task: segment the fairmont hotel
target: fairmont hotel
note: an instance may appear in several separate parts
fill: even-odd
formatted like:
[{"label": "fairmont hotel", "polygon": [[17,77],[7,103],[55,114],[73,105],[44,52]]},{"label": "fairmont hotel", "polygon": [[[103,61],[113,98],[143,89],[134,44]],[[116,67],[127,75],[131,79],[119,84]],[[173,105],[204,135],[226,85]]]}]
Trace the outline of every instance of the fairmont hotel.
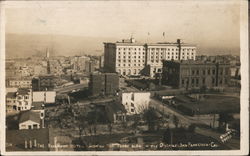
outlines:
[{"label": "fairmont hotel", "polygon": [[128,40],[122,40],[122,42],[110,43],[104,43],[104,70],[107,72],[117,72],[122,75],[126,76],[133,75],[133,76],[138,75],[146,75],[152,77],[154,77],[156,73],[162,73],[162,60],[196,60],[196,46],[191,44],[181,43],[181,39],[177,39],[177,43],[162,42],[164,43],[139,43],[134,41],[136,40],[132,38]]}]

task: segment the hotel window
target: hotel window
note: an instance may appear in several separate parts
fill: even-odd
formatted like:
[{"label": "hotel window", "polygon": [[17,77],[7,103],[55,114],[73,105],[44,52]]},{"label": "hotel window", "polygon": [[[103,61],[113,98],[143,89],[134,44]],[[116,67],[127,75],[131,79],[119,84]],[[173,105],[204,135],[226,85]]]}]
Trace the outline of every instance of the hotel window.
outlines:
[{"label": "hotel window", "polygon": [[120,66],[120,64],[117,65]]},{"label": "hotel window", "polygon": [[126,56],[122,57],[125,58],[126,58]]},{"label": "hotel window", "polygon": [[133,65],[136,66],[136,64]]},{"label": "hotel window", "polygon": [[171,50],[174,51],[174,49]]},{"label": "hotel window", "polygon": [[191,83],[194,84],[194,78],[192,78]]},{"label": "hotel window", "polygon": [[138,50],[141,50],[139,47]]},{"label": "hotel window", "polygon": [[173,55],[174,55],[173,51],[172,54]]},{"label": "hotel window", "polygon": [[131,58],[131,56],[128,56],[128,58]]},{"label": "hotel window", "polygon": [[178,53],[175,54],[178,55]]},{"label": "hotel window", "polygon": [[212,72],[213,75],[215,75],[215,69],[213,69]]},{"label": "hotel window", "polygon": [[121,48],[118,49],[121,50]]},{"label": "hotel window", "polygon": [[210,69],[208,69],[208,75],[210,75]]},{"label": "hotel window", "polygon": [[140,62],[140,60],[137,61]]},{"label": "hotel window", "polygon": [[126,66],[124,63],[123,66]]},{"label": "hotel window", "polygon": [[182,84],[183,86],[185,82],[182,78]]},{"label": "hotel window", "polygon": [[220,74],[221,75],[223,75],[223,69],[221,69]]},{"label": "hotel window", "polygon": [[206,73],[206,72],[207,71],[203,70],[203,75],[207,74]]},{"label": "hotel window", "polygon": [[192,70],[192,75],[196,74],[195,73],[195,72],[196,71]]},{"label": "hotel window", "polygon": [[199,75],[199,70],[198,71],[197,69],[196,74]]},{"label": "hotel window", "polygon": [[126,60],[123,60],[123,62],[126,62]]},{"label": "hotel window", "polygon": [[168,54],[169,55],[170,55],[169,51]]},{"label": "hotel window", "polygon": [[186,50],[189,51],[189,49]]},{"label": "hotel window", "polygon": [[127,65],[130,66],[130,64]]},{"label": "hotel window", "polygon": [[205,80],[207,79],[203,78],[202,82],[204,83],[202,84],[205,84]]},{"label": "hotel window", "polygon": [[134,48],[134,50],[137,50],[137,48]]},{"label": "hotel window", "polygon": [[140,56],[137,57],[140,58]]},{"label": "hotel window", "polygon": [[144,60],[141,61],[144,62]]},{"label": "hotel window", "polygon": [[131,48],[127,49],[130,50],[130,49]]},{"label": "hotel window", "polygon": [[184,55],[184,53],[181,54]]},{"label": "hotel window", "polygon": [[169,47],[168,50],[169,51],[170,51]]},{"label": "hotel window", "polygon": [[196,82],[197,86],[199,83],[199,79],[197,77]]},{"label": "hotel window", "polygon": [[212,79],[212,83],[214,84],[215,83],[215,79],[213,77]]},{"label": "hotel window", "polygon": [[177,55],[176,58],[177,59],[178,59]]},{"label": "hotel window", "polygon": [[126,48],[123,49],[126,50]]},{"label": "hotel window", "polygon": [[140,66],[140,64],[137,65]]}]

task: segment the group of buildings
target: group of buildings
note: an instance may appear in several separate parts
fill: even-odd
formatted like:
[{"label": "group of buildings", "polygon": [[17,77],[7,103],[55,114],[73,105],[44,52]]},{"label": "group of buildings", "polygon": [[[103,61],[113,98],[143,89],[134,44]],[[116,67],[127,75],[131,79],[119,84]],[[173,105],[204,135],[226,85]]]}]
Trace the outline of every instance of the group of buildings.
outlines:
[{"label": "group of buildings", "polygon": [[123,76],[147,76],[153,78],[159,78],[163,85],[167,85],[179,88],[187,88],[200,87],[204,86],[209,87],[227,86],[230,81],[230,77],[233,75],[239,75],[239,64],[236,68],[237,63],[232,67],[231,63],[240,58],[234,59],[230,61],[224,57],[216,56],[218,57],[207,56],[209,57],[203,57],[199,56],[197,61],[196,56],[196,46],[191,44],[182,43],[178,38],[176,43],[170,43],[166,42],[158,43],[139,43],[135,41],[136,40],[132,38],[128,40],[122,40],[122,42],[110,43],[104,43],[104,70],[107,72],[116,72]]},{"label": "group of buildings", "polygon": [[[57,93],[55,90],[59,88],[64,89],[67,84],[72,84],[74,80],[72,75],[83,76],[87,79],[89,92],[91,96],[95,97],[102,96],[114,96],[118,97],[118,101],[108,103],[103,106],[107,116],[114,123],[126,121],[126,115],[140,114],[149,107],[152,95],[150,91],[122,91],[120,84],[121,78],[130,79],[134,78],[139,79],[146,78],[151,80],[158,79],[159,85],[170,86],[175,88],[188,90],[194,88],[208,87],[208,88],[228,86],[232,77],[239,80],[240,73],[239,62],[233,64],[222,58],[203,57],[197,56],[197,49],[195,45],[183,43],[179,38],[175,43],[164,42],[156,43],[138,43],[132,38],[121,42],[111,43],[104,43],[104,54],[98,58],[87,56],[61,57],[56,57],[50,58],[49,53],[46,53],[46,57],[42,59],[22,60],[15,62],[13,60],[6,61],[6,87],[8,88],[6,92],[6,115],[20,113],[18,126],[18,130],[37,129],[45,128],[44,118],[45,114],[44,105],[55,103]],[[210,124],[215,125],[212,121],[216,116],[208,116],[202,114],[204,118],[211,120]],[[171,100],[178,103],[178,98]],[[25,146],[29,144],[25,139]],[[188,108],[191,113],[194,109]],[[192,103],[187,100],[186,103]],[[65,77],[64,82],[61,80]],[[217,113],[216,119],[219,117]]]},{"label": "group of buildings", "polygon": [[190,59],[195,60],[196,56],[196,46],[190,44],[182,43],[179,38],[176,43],[170,43],[166,42],[158,43],[139,43],[135,41],[136,40],[132,38],[128,40],[123,40],[122,42],[110,43],[104,43],[104,67],[105,71],[112,72],[117,72],[122,75],[146,75],[154,78],[155,73],[162,73],[162,60],[188,60]]}]

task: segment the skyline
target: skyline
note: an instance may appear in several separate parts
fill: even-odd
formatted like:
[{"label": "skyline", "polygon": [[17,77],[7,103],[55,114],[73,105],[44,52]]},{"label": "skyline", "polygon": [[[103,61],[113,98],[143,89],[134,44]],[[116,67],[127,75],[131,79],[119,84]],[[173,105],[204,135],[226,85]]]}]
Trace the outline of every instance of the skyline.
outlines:
[{"label": "skyline", "polygon": [[[113,42],[134,36],[138,42],[175,42],[177,38],[184,39],[184,42],[196,44],[201,54],[205,54],[211,51],[211,49],[220,49],[213,53],[223,52],[221,53],[228,53],[239,54],[240,40],[240,27],[239,23],[240,15],[240,5],[239,1],[206,1],[202,2],[198,1],[174,1],[138,1],[134,2],[128,1],[86,1],[82,2],[63,2],[59,4],[51,2],[40,2],[32,3],[28,6],[23,3],[17,7],[13,4],[7,6],[5,11],[6,19],[6,33],[23,34],[27,35],[32,34],[50,35],[54,39],[50,39],[50,42],[56,42],[53,37],[58,35],[83,37],[84,38],[107,38]],[[83,49],[83,51],[100,51],[104,49],[101,42],[91,42],[92,47],[86,48],[89,45],[78,45],[77,49]],[[228,52],[231,48],[232,52]],[[103,42],[107,42],[105,39]],[[26,6],[24,11],[24,6]]]}]

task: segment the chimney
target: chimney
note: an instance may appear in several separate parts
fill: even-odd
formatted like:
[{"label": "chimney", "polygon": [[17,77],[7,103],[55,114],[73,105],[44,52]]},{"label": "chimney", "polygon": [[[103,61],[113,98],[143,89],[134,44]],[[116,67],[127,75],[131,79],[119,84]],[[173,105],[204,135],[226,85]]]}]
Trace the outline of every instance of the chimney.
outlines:
[{"label": "chimney", "polygon": [[177,39],[177,47],[179,48],[179,52],[178,59],[179,61],[181,57],[181,39]]}]

